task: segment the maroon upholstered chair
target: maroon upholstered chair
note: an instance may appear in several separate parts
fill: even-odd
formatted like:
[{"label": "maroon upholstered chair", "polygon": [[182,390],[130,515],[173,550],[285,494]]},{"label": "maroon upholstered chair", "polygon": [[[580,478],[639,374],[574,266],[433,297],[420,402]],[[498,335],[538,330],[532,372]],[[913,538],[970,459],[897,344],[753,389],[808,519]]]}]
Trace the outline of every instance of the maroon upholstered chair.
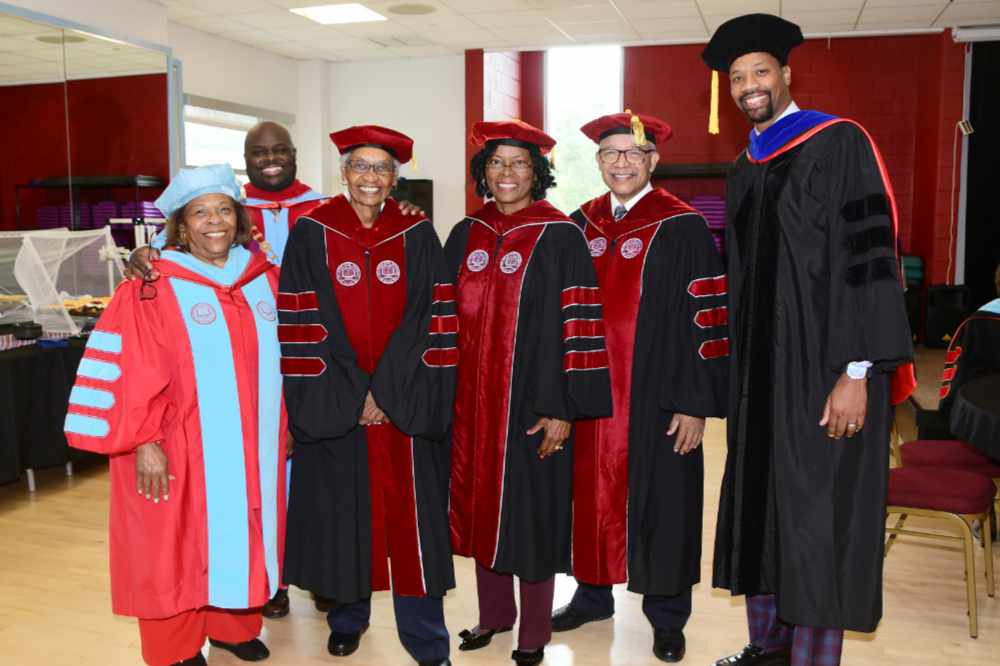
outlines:
[{"label": "maroon upholstered chair", "polygon": [[[957,540],[963,542],[970,636],[976,639],[978,632],[975,562],[975,548],[972,528],[973,522],[978,521],[982,527],[982,537],[987,594],[992,598],[995,592],[992,552],[992,517],[997,488],[988,468],[980,466],[945,465],[940,461],[973,461],[975,449],[964,450],[949,441],[910,442],[894,450],[895,457],[902,460],[903,466],[889,470],[887,514],[899,516],[894,525],[887,528],[886,556],[898,535],[945,540]],[[957,529],[959,536],[904,528],[905,520],[911,515],[939,519]]]}]

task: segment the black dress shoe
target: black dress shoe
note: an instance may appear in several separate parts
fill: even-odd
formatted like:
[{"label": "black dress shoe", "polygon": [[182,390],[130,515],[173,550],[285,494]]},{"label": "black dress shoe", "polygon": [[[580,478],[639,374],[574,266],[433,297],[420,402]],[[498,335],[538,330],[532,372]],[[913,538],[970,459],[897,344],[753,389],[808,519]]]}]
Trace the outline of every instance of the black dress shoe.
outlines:
[{"label": "black dress shoe", "polygon": [[445,658],[442,660],[435,659],[433,660],[426,660],[418,662],[419,666],[452,666],[449,658]]},{"label": "black dress shoe", "polygon": [[243,661],[261,661],[269,657],[269,651],[263,642],[256,638],[251,640],[240,643],[228,643],[209,638],[211,645],[230,652]]},{"label": "black dress shoe", "polygon": [[544,648],[540,648],[533,651],[515,650],[512,652],[511,657],[518,666],[535,666],[543,661],[544,657]]},{"label": "black dress shoe", "polygon": [[558,609],[552,613],[552,631],[559,632],[570,631],[590,622],[603,620],[612,617],[612,614],[597,615],[597,616],[584,614],[575,609],[571,603]]},{"label": "black dress shoe", "polygon": [[723,658],[715,662],[714,666],[781,666],[790,663],[790,656],[788,648],[765,654],[762,649],[755,645],[749,643],[740,652]]},{"label": "black dress shoe", "polygon": [[336,656],[348,656],[355,652],[359,647],[362,634],[367,630],[368,625],[366,625],[359,632],[347,633],[331,632],[328,642],[328,650],[331,655]]},{"label": "black dress shoe", "polygon": [[200,651],[193,656],[180,662],[178,662],[173,666],[207,666],[207,662]]},{"label": "black dress shoe", "polygon": [[262,614],[265,618],[274,619],[281,618],[287,616],[289,612],[290,604],[288,593],[286,589],[279,589],[275,594],[264,606],[262,610]]},{"label": "black dress shoe", "polygon": [[654,633],[653,654],[662,661],[672,663],[681,661],[684,657],[686,644],[685,637],[682,630],[669,630],[655,629]]},{"label": "black dress shoe", "polygon": [[511,631],[512,627],[508,627],[490,630],[481,629],[478,625],[470,630],[463,630],[458,634],[462,641],[458,648],[463,651],[467,651],[476,650],[486,646],[490,643],[494,635]]}]

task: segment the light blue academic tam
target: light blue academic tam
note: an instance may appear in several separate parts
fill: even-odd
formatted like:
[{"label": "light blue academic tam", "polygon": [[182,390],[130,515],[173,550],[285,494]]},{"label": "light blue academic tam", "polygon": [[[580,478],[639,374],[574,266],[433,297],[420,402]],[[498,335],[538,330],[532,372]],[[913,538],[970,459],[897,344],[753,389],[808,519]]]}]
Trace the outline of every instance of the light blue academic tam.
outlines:
[{"label": "light blue academic tam", "polygon": [[241,187],[231,167],[227,164],[218,164],[180,170],[173,178],[169,185],[155,202],[157,208],[168,217],[194,199],[205,194],[225,194],[239,202],[241,198]]}]

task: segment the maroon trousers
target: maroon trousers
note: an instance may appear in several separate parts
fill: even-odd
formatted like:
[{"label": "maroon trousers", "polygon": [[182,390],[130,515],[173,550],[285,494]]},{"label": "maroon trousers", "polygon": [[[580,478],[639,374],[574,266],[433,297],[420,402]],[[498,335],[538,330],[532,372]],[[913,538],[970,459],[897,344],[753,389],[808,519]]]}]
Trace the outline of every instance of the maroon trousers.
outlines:
[{"label": "maroon trousers", "polygon": [[[530,582],[520,579],[520,621],[517,648],[521,650],[532,651],[542,648],[551,640],[551,617],[554,592],[554,576],[542,581]],[[476,563],[476,577],[480,618],[479,625],[481,629],[501,629],[513,626],[519,617],[514,596],[514,579],[512,575],[495,572]]]}]

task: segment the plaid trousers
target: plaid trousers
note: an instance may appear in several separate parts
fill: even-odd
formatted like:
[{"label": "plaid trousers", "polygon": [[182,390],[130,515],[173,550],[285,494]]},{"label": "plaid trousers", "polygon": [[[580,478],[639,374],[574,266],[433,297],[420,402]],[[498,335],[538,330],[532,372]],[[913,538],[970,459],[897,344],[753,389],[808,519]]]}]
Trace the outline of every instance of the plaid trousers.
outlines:
[{"label": "plaid trousers", "polygon": [[790,648],[790,666],[840,666],[844,630],[792,625],[786,624],[778,616],[775,595],[759,595],[746,597],[746,604],[750,638],[750,642],[768,653]]}]

